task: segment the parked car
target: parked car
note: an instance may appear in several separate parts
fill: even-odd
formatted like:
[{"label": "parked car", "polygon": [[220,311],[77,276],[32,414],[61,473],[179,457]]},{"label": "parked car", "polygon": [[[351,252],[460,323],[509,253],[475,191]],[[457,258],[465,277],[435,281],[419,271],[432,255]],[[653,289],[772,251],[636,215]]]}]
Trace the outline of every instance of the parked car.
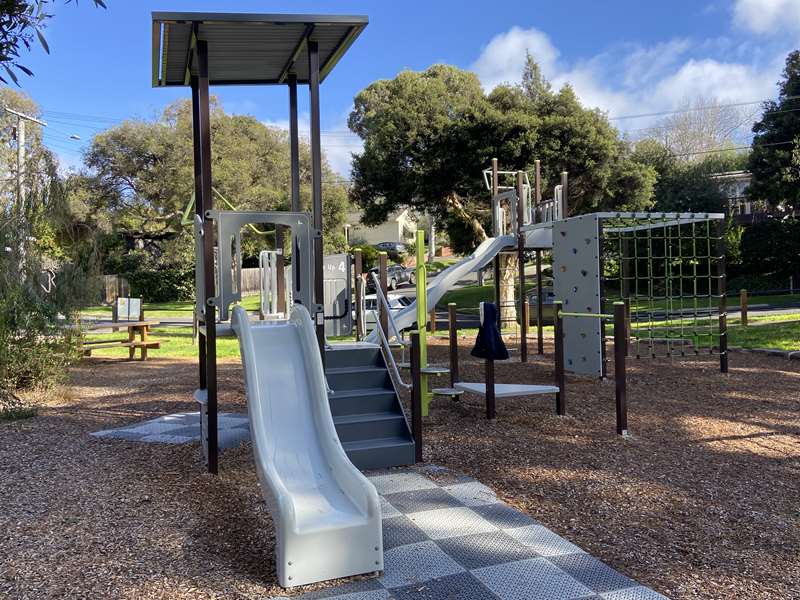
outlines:
[{"label": "parked car", "polygon": [[389,258],[396,261],[406,254],[408,249],[406,245],[400,242],[381,242],[373,246],[380,251],[386,252]]},{"label": "parked car", "polygon": [[[413,269],[407,269],[400,265],[389,265],[387,268],[387,285],[389,290],[395,290],[399,286],[406,283],[411,284],[415,284],[415,275]],[[369,293],[375,291],[372,273],[379,274],[379,267],[371,269],[367,278],[366,288]]]},{"label": "parked car", "polygon": [[[378,303],[376,294],[369,294],[365,296],[365,318],[367,330],[371,330],[377,322],[378,308]],[[390,310],[394,313],[402,309],[411,304],[413,300],[405,296],[389,295],[387,298]],[[353,321],[356,319],[355,311],[353,311]]]}]

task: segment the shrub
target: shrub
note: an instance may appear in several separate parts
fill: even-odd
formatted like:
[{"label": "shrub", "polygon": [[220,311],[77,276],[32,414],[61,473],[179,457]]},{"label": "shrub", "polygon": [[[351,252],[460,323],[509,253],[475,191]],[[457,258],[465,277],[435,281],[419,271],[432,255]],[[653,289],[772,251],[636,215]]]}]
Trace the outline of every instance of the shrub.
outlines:
[{"label": "shrub", "polygon": [[142,269],[122,274],[127,278],[130,285],[130,292],[132,297],[140,297],[145,302],[168,302],[184,300],[193,300],[195,292],[195,279],[194,268],[189,268],[182,266],[166,266],[154,269]]}]

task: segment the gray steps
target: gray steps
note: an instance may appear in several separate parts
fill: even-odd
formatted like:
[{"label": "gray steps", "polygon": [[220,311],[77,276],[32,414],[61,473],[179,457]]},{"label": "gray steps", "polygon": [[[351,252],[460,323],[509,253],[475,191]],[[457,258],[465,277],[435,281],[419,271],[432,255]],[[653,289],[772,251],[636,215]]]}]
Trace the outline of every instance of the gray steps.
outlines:
[{"label": "gray steps", "polygon": [[415,443],[404,436],[403,437],[374,439],[367,439],[354,442],[346,442],[342,444],[345,451],[353,464],[362,470],[382,468],[389,466],[396,466],[414,464],[415,460]]},{"label": "gray steps", "polygon": [[415,445],[400,402],[379,348],[366,346],[354,348],[327,350],[326,355],[326,376],[332,392],[328,397],[338,436],[350,460],[360,469],[366,469],[413,464],[415,457]]},{"label": "gray steps", "polygon": [[338,391],[329,396],[332,414],[335,418],[341,416],[363,413],[372,411],[376,412],[389,411],[395,409],[396,395],[393,389],[379,388],[366,388],[364,389],[354,389]]}]

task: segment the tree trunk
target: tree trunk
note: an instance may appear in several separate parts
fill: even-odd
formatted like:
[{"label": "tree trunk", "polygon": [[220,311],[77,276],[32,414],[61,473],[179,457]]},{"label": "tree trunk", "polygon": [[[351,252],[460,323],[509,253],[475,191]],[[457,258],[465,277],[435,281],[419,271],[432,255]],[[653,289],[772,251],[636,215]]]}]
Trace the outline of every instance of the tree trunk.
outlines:
[{"label": "tree trunk", "polygon": [[501,260],[500,265],[500,304],[501,320],[506,326],[510,326],[517,318],[516,303],[516,296],[515,292],[516,288],[518,271],[518,258],[516,254],[509,253],[505,253],[500,255]]}]

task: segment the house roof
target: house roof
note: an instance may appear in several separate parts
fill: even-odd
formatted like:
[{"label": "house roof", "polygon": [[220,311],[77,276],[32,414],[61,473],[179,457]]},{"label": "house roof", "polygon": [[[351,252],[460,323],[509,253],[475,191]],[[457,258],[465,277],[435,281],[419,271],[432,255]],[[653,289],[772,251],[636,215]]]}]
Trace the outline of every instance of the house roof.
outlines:
[{"label": "house roof", "polygon": [[318,42],[320,67],[320,83],[324,80],[368,23],[368,17],[357,15],[312,15],[233,13],[152,12],[152,86],[189,86],[191,74],[197,74],[197,63],[191,59],[197,40],[207,40],[209,80],[210,85],[260,84],[265,85],[286,83],[289,73],[295,73],[298,83],[308,83],[308,63],[307,40]]}]

